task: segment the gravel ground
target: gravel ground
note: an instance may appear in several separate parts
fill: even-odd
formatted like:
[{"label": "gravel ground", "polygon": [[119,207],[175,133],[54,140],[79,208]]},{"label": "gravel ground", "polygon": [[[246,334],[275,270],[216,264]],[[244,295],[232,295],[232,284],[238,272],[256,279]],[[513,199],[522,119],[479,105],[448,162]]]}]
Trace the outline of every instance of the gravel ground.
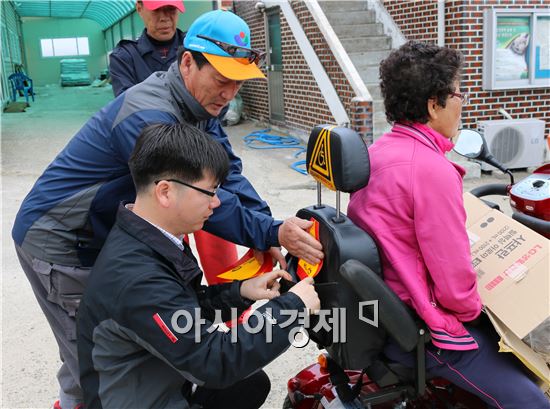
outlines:
[{"label": "gravel ground", "polygon": [[[60,363],[56,345],[47,323],[40,310],[29,285],[17,261],[10,234],[13,220],[23,198],[48,164],[89,117],[111,99],[111,89],[79,88],[61,88],[53,86],[38,88],[36,101],[25,113],[3,114],[2,119],[2,272],[0,276],[2,287],[1,297],[2,321],[1,331],[2,343],[2,362],[0,408],[49,408],[57,398],[56,372]],[[298,209],[312,204],[316,201],[315,184],[311,178],[300,174],[290,168],[290,164],[297,160],[292,149],[269,150],[253,150],[244,145],[242,138],[252,131],[262,129],[261,125],[249,121],[240,125],[226,128],[236,152],[243,160],[245,174],[272,208],[273,214],[278,218],[286,218],[295,214]],[[309,345],[301,349],[292,348],[265,368],[272,380],[272,393],[263,408],[280,408],[286,395],[286,381],[301,369],[314,362],[318,352],[315,346]],[[483,176],[483,179],[465,181],[465,190],[484,183],[506,182],[507,178],[503,176]],[[325,190],[323,202],[334,205],[334,194]],[[342,195],[343,209],[347,207],[347,195]],[[501,199],[503,209],[509,209],[506,199]],[[515,180],[519,180],[527,174],[518,173]]]}]

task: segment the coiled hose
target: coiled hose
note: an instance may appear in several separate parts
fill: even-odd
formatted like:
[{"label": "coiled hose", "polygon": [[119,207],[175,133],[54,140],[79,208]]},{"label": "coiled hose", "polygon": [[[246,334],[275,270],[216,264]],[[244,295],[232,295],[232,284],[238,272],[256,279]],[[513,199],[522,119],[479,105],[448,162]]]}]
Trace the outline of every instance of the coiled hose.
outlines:
[{"label": "coiled hose", "polygon": [[[249,134],[243,137],[245,144],[252,149],[299,149],[293,156],[296,158],[303,153],[306,152],[306,147],[302,145],[300,140],[298,138],[291,136],[285,136],[270,134],[271,128],[261,130],[252,132]],[[305,168],[306,162],[305,160],[298,160],[290,165],[291,168],[304,175],[308,175]]]}]

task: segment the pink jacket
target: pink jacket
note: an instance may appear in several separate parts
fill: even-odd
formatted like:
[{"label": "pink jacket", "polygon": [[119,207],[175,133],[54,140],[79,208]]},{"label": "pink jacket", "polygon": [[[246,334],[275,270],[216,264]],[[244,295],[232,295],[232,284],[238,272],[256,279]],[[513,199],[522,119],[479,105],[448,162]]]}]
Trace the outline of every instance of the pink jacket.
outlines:
[{"label": "pink jacket", "polygon": [[359,226],[369,232],[378,243],[381,254],[385,281],[404,302],[414,308],[430,329],[433,344],[440,348],[455,350],[477,349],[477,343],[461,323],[475,319],[480,313],[481,303],[476,284],[476,274],[472,266],[469,242],[465,227],[466,216],[462,196],[462,178],[464,169],[448,160],[443,154],[453,147],[453,143],[426,125],[418,124],[407,125],[396,124],[389,133],[385,134],[369,148],[371,171],[369,184],[364,188],[352,194],[348,209],[348,216]]}]

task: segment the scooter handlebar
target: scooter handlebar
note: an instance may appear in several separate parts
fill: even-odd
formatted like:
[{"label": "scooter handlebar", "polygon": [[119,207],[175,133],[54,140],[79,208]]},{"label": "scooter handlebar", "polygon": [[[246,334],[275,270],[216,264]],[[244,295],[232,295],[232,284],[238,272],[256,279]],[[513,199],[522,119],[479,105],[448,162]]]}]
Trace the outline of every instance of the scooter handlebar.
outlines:
[{"label": "scooter handlebar", "polygon": [[470,193],[479,198],[485,196],[491,195],[495,195],[506,196],[508,192],[509,186],[508,184],[488,184],[472,189]]},{"label": "scooter handlebar", "polygon": [[512,216],[514,220],[518,221],[520,223],[541,234],[548,235],[550,234],[550,221],[547,221],[540,219],[534,217],[523,213],[514,212]]},{"label": "scooter handlebar", "polygon": [[[514,212],[512,216],[513,219],[537,232],[544,235],[550,235],[550,221],[542,220],[526,214],[518,212]],[[505,184],[488,184],[472,189],[470,193],[479,198],[486,196],[493,195],[506,196],[508,193],[509,185]],[[493,207],[491,203],[487,204]]]}]

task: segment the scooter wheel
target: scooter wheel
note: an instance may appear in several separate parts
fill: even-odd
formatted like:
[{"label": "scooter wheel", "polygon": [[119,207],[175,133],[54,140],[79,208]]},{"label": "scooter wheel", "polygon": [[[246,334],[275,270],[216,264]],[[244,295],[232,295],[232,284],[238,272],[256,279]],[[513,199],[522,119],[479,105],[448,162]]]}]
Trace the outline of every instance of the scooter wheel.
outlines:
[{"label": "scooter wheel", "polygon": [[285,399],[283,404],[282,409],[294,409],[294,407],[291,401],[289,396],[287,395]]}]

